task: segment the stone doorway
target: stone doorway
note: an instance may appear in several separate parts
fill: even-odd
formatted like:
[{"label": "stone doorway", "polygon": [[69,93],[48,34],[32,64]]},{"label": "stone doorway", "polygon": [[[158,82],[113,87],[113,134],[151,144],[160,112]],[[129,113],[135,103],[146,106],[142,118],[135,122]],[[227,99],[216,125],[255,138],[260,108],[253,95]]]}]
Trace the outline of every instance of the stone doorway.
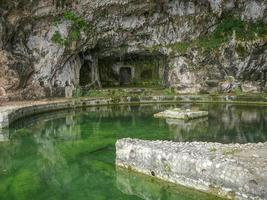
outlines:
[{"label": "stone doorway", "polygon": [[130,67],[123,67],[121,68],[120,69],[120,85],[129,85],[132,81],[132,71]]}]

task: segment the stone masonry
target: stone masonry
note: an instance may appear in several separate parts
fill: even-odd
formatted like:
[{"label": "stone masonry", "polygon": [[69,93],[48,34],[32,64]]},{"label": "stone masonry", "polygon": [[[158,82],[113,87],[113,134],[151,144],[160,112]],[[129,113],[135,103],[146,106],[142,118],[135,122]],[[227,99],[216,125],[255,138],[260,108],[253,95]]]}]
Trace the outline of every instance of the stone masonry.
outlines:
[{"label": "stone masonry", "polygon": [[184,110],[183,110],[179,108],[174,108],[176,109],[169,110],[165,110],[165,111],[154,114],[154,117],[157,118],[165,118],[180,119],[187,120],[199,118],[203,117],[207,117],[208,116],[208,112],[206,111],[196,111],[188,109]]},{"label": "stone masonry", "polygon": [[204,191],[223,197],[231,199],[267,199],[267,143],[251,144],[228,144],[197,142],[187,142],[183,143],[164,141],[147,141],[127,138],[129,139],[124,139],[118,140],[116,144],[116,165],[120,167],[131,169],[170,182]]}]

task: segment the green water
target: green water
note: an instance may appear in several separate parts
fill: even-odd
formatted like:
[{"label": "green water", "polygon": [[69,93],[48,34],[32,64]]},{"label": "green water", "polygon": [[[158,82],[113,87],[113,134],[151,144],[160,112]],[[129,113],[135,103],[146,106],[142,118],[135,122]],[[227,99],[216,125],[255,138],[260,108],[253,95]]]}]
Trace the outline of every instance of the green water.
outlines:
[{"label": "green water", "polygon": [[[252,142],[262,142],[267,140],[267,107],[236,106],[232,105],[200,104],[166,105],[159,105],[125,106],[90,108],[75,111],[71,110],[44,114],[31,117],[16,122],[13,127],[0,133],[0,199],[11,200],[15,199],[24,200],[38,199],[51,200],[69,199],[78,200],[82,199],[97,200],[110,200],[159,199],[163,200],[190,199],[216,199],[216,197],[182,187],[179,187],[161,182],[153,178],[122,170],[115,170],[115,143],[117,139],[127,137],[146,139],[160,139],[180,141],[210,141],[226,143],[237,142],[241,143]],[[175,106],[186,108],[198,108],[209,111],[209,117],[188,122],[176,121],[169,121],[152,118],[153,113]]]}]

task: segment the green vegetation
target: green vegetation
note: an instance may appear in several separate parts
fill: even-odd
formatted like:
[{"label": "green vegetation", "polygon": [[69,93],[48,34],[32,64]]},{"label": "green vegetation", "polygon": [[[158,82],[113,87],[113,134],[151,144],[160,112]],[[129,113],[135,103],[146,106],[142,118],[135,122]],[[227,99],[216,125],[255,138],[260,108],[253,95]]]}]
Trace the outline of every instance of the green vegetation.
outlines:
[{"label": "green vegetation", "polygon": [[176,43],[168,45],[168,47],[172,49],[172,50],[176,52],[181,52],[179,53],[184,54],[186,53],[188,48],[190,47],[190,43],[188,42],[179,42],[177,43]]},{"label": "green vegetation", "polygon": [[229,17],[224,18],[217,26],[214,32],[213,32],[194,41],[195,44],[200,47],[206,50],[211,50],[215,49],[219,47],[224,43],[232,39],[234,33],[236,35],[236,39],[242,41],[247,41],[256,39],[259,37],[263,37],[266,33],[266,27],[263,22],[259,22],[255,23],[242,21],[240,18],[238,18],[231,16],[227,16]]},{"label": "green vegetation", "polygon": [[[115,144],[117,139],[130,137],[148,140],[173,140],[179,138],[183,141],[200,141],[232,143],[241,141],[252,142],[266,141],[267,133],[263,118],[267,110],[262,107],[232,105],[233,109],[229,110],[227,106],[220,104],[190,104],[201,110],[212,110],[209,123],[198,121],[190,128],[186,127],[178,132],[175,127],[167,125],[164,120],[159,120],[152,117],[154,113],[168,108],[175,105],[171,104],[156,106],[152,104],[140,106],[125,106],[99,107],[99,112],[94,108],[84,108],[76,110],[68,110],[42,114],[19,120],[17,129],[9,128],[9,142],[0,142],[0,199],[36,199],[40,200],[61,199],[102,199],[119,200],[123,199],[132,200],[138,200],[138,196],[126,194],[118,189],[118,183],[128,183],[131,178],[131,186],[144,191],[142,185],[146,187],[147,194],[156,194],[166,200],[183,199],[203,199],[194,191],[188,191],[188,195],[183,198],[184,190],[170,187],[159,181],[139,174],[135,175],[127,171],[123,174],[117,171],[115,165]],[[247,118],[250,112],[258,118],[257,122],[244,119],[233,125],[230,120],[225,126],[221,126],[224,116],[217,113],[223,113],[234,118],[241,116],[242,112],[248,113]],[[218,148],[216,152],[229,155],[239,152],[232,149]],[[164,167],[166,171],[172,170],[167,163]],[[189,104],[179,104],[179,106],[186,106]],[[129,188],[128,184],[124,185]],[[22,126],[26,128],[18,128]]]},{"label": "green vegetation", "polygon": [[[72,42],[79,40],[81,36],[81,32],[84,32],[88,34],[90,33],[92,29],[91,29],[89,25],[85,20],[74,13],[70,11],[66,11],[63,15],[64,20],[71,22],[71,26],[67,37],[63,37],[60,33],[59,31],[56,31],[52,37],[52,41],[58,44],[65,46],[69,46],[73,43]],[[55,26],[58,26],[61,20],[57,17],[54,22]]]},{"label": "green vegetation", "polygon": [[261,37],[265,35],[266,33],[266,28],[263,22],[259,22],[255,23],[242,21],[241,19],[230,16],[228,17],[223,19],[222,21],[217,27],[214,33],[214,35],[218,36],[219,37],[231,36],[234,30],[235,32],[236,30],[236,36],[238,40],[244,40],[244,41],[256,39],[257,37]]},{"label": "green vegetation", "polygon": [[242,93],[242,91],[240,87],[236,87],[233,92],[235,95],[241,95]]},{"label": "green vegetation", "polygon": [[156,87],[161,86],[161,80],[157,79],[134,79],[133,82],[133,86],[144,87]]},{"label": "green vegetation", "polygon": [[88,91],[88,92],[84,94],[84,96],[95,97],[107,97],[109,94],[107,90],[106,91],[104,90],[92,90]]},{"label": "green vegetation", "polygon": [[59,32],[60,31],[56,31],[53,36],[52,39],[53,42],[57,44],[63,45],[67,45],[66,39],[63,38]]},{"label": "green vegetation", "polygon": [[175,92],[173,88],[166,88],[164,91],[164,95],[175,95]]},{"label": "green vegetation", "polygon": [[228,155],[232,155],[239,152],[241,150],[233,149],[223,149],[222,152],[223,155],[227,156]]},{"label": "green vegetation", "polygon": [[119,88],[115,89],[105,89],[101,90],[95,89],[83,91],[81,88],[78,88],[74,94],[76,95],[73,95],[77,98],[82,97],[98,97],[111,98],[113,99],[113,103],[118,103],[122,98],[131,97],[137,97],[135,98],[153,95],[162,95],[164,91],[165,90],[159,89],[151,89],[147,88],[139,90],[134,91],[136,90],[134,88],[130,89],[123,89]]},{"label": "green vegetation", "polygon": [[73,95],[74,97],[78,98],[83,96],[83,92],[81,88],[79,87],[78,87],[74,90]]},{"label": "green vegetation", "polygon": [[[158,51],[161,47],[165,47],[170,48],[175,52],[182,54],[186,53],[189,47],[194,47],[201,48],[205,51],[211,51],[220,47],[224,43],[230,41],[233,37],[234,33],[237,41],[249,41],[266,36],[267,32],[266,25],[261,21],[253,23],[254,22],[247,22],[243,21],[239,18],[230,15],[223,18],[217,25],[214,31],[191,41],[179,42],[165,46],[157,45],[147,48],[150,52]],[[239,45],[237,49],[241,56],[246,54],[246,49],[242,46]]]},{"label": "green vegetation", "polygon": [[218,150],[214,147],[213,147],[208,150],[211,152],[216,152]]}]

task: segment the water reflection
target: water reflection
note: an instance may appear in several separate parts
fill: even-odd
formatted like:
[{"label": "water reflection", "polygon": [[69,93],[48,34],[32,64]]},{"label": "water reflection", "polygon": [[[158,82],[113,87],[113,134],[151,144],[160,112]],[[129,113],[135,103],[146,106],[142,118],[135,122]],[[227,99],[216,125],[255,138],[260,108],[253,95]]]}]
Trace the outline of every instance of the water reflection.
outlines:
[{"label": "water reflection", "polygon": [[[152,177],[145,176],[125,169],[117,168],[116,173],[117,171],[117,186],[122,193],[129,195],[134,195],[139,197],[145,200],[167,200],[165,199],[172,200],[194,200],[211,199],[215,198],[204,193],[196,191],[180,186],[176,186],[172,184],[168,183],[164,183]],[[217,200],[221,198],[216,197]]]},{"label": "water reflection", "polygon": [[7,129],[0,129],[0,143],[3,142],[8,142],[9,140],[9,130]]},{"label": "water reflection", "polygon": [[[154,181],[137,177],[133,180],[125,174],[116,174],[115,165],[115,143],[117,139],[128,137],[152,140],[198,141],[231,142],[250,142],[267,141],[267,111],[265,107],[256,107],[209,104],[184,104],[174,105],[154,104],[152,105],[141,105],[104,107],[94,107],[77,110],[70,110],[33,116],[17,122],[9,129],[0,131],[0,199],[112,199],[167,199],[194,199],[194,192],[180,192],[170,186],[162,185]],[[170,108],[171,107],[196,108],[209,111],[209,117],[190,121],[177,121],[152,118],[154,113]],[[199,199],[198,193],[195,199]]]},{"label": "water reflection", "polygon": [[228,143],[235,142],[243,143],[254,142],[261,142],[267,140],[267,111],[266,107],[241,106],[227,105],[221,105],[214,108],[216,109],[209,109],[210,114],[209,115],[209,126],[207,134],[214,140],[218,140],[218,142]]},{"label": "water reflection", "polygon": [[[155,104],[149,105],[119,106],[110,107],[106,106],[85,108],[80,110],[60,111],[62,112],[44,114],[21,120],[14,125],[15,131],[9,134],[14,136],[17,129],[24,127],[30,127],[43,136],[53,137],[59,140],[81,140],[83,135],[87,134],[81,125],[85,123],[90,126],[89,130],[91,134],[99,135],[103,134],[102,127],[110,126],[105,134],[110,130],[109,134],[119,134],[123,135],[123,132],[129,132],[131,129],[131,135],[124,134],[127,138],[133,135],[138,135],[132,131],[134,130],[140,134],[140,128],[144,129],[148,132],[155,131],[163,132],[168,134],[166,139],[177,141],[204,141],[228,143],[239,142],[237,143],[260,142],[267,141],[267,111],[266,107],[241,106],[225,104],[220,105],[214,104]],[[166,119],[166,121],[162,119],[152,119],[153,114],[159,111],[176,107],[206,110],[209,112],[208,118],[204,118],[187,121]],[[142,132],[141,136],[145,135]]]},{"label": "water reflection", "polygon": [[166,119],[166,122],[168,125],[170,133],[173,134],[173,140],[176,141],[183,142],[187,140],[189,138],[185,136],[189,133],[190,135],[190,137],[199,136],[199,133],[196,132],[196,130],[201,129],[201,131],[206,132],[208,131],[208,119],[207,117],[203,117],[205,118],[201,118],[187,121],[186,120],[172,119]]}]

